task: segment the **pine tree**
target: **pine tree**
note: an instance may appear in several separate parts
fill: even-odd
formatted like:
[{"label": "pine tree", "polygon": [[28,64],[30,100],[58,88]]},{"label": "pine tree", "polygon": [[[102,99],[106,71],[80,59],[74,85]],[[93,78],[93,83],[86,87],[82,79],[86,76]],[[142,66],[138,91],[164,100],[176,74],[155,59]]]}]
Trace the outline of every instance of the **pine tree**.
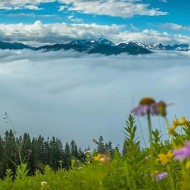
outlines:
[{"label": "pine tree", "polygon": [[76,157],[74,158],[78,158],[78,149],[76,144],[74,140],[72,140],[70,144],[71,152],[71,156]]},{"label": "pine tree", "polygon": [[0,137],[0,156],[1,154],[0,159],[0,178],[3,178],[4,176],[4,168],[5,170],[4,163],[4,159],[5,161],[4,156],[4,142],[1,136]]},{"label": "pine tree", "polygon": [[13,171],[14,173],[16,170],[16,165],[18,162],[18,152],[16,140],[14,136],[14,134],[12,130],[8,131],[5,132],[4,143],[4,147],[3,145],[4,153],[3,155],[4,159],[4,170],[8,169],[6,168],[11,168]]},{"label": "pine tree", "polygon": [[51,141],[50,139],[50,166],[55,170],[57,170],[58,169],[60,164],[59,163],[60,160],[61,162],[62,158],[62,144],[60,140],[55,138],[54,136]]},{"label": "pine tree", "polygon": [[101,153],[105,153],[106,152],[105,147],[103,142],[104,140],[102,136],[100,136],[99,139],[98,143],[97,152]]},{"label": "pine tree", "polygon": [[66,142],[65,147],[63,158],[63,162],[64,160],[63,165],[63,166],[65,169],[69,169],[71,166],[71,158],[70,147],[68,143],[69,142]]}]

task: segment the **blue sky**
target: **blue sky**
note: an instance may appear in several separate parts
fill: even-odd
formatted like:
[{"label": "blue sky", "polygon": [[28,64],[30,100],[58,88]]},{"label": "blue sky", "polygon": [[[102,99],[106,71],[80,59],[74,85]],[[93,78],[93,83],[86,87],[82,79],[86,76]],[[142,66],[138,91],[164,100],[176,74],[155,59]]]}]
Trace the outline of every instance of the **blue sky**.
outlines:
[{"label": "blue sky", "polygon": [[182,43],[186,43],[190,44],[190,25],[188,12],[190,8],[190,1],[186,0],[181,1],[175,0],[93,0],[89,1],[83,0],[20,0],[8,0],[6,1],[0,2],[0,40],[5,41],[15,41],[33,45],[57,43],[63,43],[75,39],[96,39],[101,37],[109,39],[116,43],[130,40],[143,41],[149,43],[156,43],[161,42],[167,44]]}]

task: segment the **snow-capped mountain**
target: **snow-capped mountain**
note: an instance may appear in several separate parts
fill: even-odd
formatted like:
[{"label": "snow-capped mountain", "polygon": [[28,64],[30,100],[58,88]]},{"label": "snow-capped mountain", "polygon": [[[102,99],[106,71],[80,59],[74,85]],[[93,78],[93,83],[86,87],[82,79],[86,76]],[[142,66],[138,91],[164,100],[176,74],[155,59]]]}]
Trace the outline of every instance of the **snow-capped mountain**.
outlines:
[{"label": "snow-capped mountain", "polygon": [[149,43],[147,44],[143,42],[130,41],[126,41],[128,42],[123,43],[131,46],[140,46],[147,49],[152,50],[173,50],[182,51],[186,51],[190,50],[190,46],[187,44],[176,44],[172,45],[168,44],[165,45],[161,43]]},{"label": "snow-capped mountain", "polygon": [[123,53],[126,53],[134,55],[140,54],[144,54],[151,53],[151,51],[143,47],[142,46],[122,43],[118,45],[116,45],[112,42],[106,39],[101,38],[97,40],[75,40],[65,44],[59,44],[44,46],[37,48],[38,50],[41,49],[46,51],[50,51],[52,50],[54,51],[62,49],[67,50],[72,50],[81,52],[85,52],[89,54],[97,53],[107,55],[115,55]]},{"label": "snow-capped mountain", "polygon": [[153,44],[141,42],[133,41],[128,41],[117,44],[115,44],[107,39],[101,38],[97,40],[87,40],[79,39],[71,41],[67,43],[62,43],[58,44],[41,46],[37,48],[32,47],[21,43],[13,43],[1,42],[0,40],[0,49],[23,49],[40,50],[47,51],[70,50],[80,52],[84,52],[90,54],[97,53],[107,55],[117,55],[123,53],[125,53],[133,55],[142,54],[146,54],[151,53],[157,50],[176,51],[189,51],[190,49],[189,45],[188,44],[184,44],[164,45],[161,43],[157,43]]}]

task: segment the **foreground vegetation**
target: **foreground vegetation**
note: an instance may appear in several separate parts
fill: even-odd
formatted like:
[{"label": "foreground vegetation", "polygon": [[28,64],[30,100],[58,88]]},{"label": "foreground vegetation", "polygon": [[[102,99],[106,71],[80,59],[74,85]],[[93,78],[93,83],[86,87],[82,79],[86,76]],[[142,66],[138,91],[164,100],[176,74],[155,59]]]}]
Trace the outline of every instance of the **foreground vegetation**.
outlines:
[{"label": "foreground vegetation", "polygon": [[[190,122],[184,117],[179,119],[175,118],[172,124],[168,124],[166,111],[167,105],[164,101],[157,102],[151,98],[143,98],[140,102],[138,106],[131,111],[135,115],[141,115],[146,118],[149,131],[149,146],[146,148],[141,148],[136,134],[137,128],[134,117],[131,114],[126,122],[124,147],[122,153],[115,149],[113,153],[108,152],[103,143],[101,143],[102,150],[100,147],[100,143],[94,140],[99,146],[99,150],[92,152],[88,149],[84,154],[84,160],[83,162],[77,159],[71,159],[71,164],[69,170],[65,169],[61,164],[56,172],[47,164],[42,171],[40,170],[36,170],[34,176],[28,176],[29,172],[28,163],[23,161],[18,165],[17,165],[15,173],[10,169],[6,169],[6,177],[0,181],[0,190],[13,189],[26,190],[38,190],[42,189],[57,190],[107,190],[166,190],[190,190]],[[162,131],[152,130],[151,119],[152,115],[161,116],[166,122],[169,138],[163,142],[161,138]]]}]

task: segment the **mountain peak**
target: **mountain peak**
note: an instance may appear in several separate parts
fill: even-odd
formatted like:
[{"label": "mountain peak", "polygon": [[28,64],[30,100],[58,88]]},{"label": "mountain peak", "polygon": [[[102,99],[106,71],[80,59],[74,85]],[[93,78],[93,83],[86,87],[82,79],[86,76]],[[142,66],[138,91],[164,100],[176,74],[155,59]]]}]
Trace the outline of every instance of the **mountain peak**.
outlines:
[{"label": "mountain peak", "polygon": [[95,40],[96,43],[100,45],[100,44],[103,45],[108,45],[113,46],[114,44],[114,43],[107,39],[103,38],[99,38],[96,42]]},{"label": "mountain peak", "polygon": [[87,43],[89,41],[81,39],[76,39],[78,40],[73,40],[68,43],[70,45],[83,45]]}]

